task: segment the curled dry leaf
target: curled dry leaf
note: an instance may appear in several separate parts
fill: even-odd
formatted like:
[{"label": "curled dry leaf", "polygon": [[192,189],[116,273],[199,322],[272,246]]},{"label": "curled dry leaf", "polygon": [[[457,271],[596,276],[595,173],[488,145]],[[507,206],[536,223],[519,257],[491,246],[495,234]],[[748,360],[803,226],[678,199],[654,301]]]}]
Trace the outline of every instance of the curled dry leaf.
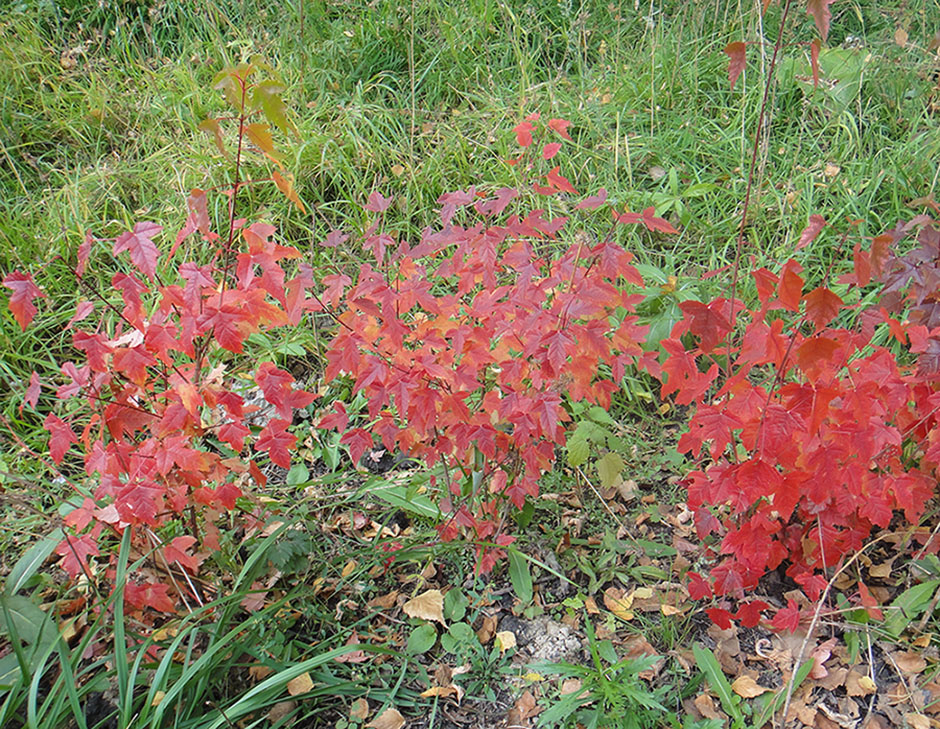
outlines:
[{"label": "curled dry leaf", "polygon": [[634,614],[631,609],[633,601],[633,595],[625,595],[622,589],[611,587],[604,591],[604,603],[606,608],[619,618],[626,621],[630,621],[634,618]]},{"label": "curled dry leaf", "polygon": [[476,635],[481,645],[486,645],[495,636],[498,623],[498,617],[495,615],[488,615],[483,617],[482,624],[480,628],[476,631]]},{"label": "curled dry leaf", "polygon": [[402,608],[406,614],[410,617],[439,622],[446,626],[443,615],[443,596],[440,590],[434,589],[425,592],[405,602]]},{"label": "curled dry leaf", "polygon": [[405,723],[405,719],[397,709],[390,707],[380,714],[365,726],[372,729],[401,729]]}]

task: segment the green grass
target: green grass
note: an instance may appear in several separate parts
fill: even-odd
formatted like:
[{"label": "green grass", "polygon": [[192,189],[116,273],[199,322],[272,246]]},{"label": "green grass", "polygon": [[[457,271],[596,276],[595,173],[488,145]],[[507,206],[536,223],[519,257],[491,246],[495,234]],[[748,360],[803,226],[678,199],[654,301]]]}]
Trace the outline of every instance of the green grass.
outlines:
[{"label": "green grass", "polygon": [[[191,188],[225,187],[234,172],[196,125],[204,118],[226,113],[211,78],[221,68],[259,53],[282,74],[298,139],[277,139],[310,214],[302,215],[266,184],[241,193],[239,213],[276,222],[282,237],[321,265],[362,257],[361,250],[325,251],[317,245],[334,227],[354,231],[366,224],[361,205],[374,189],[397,196],[388,223],[400,235],[415,238],[436,219],[436,200],[442,193],[475,185],[512,185],[518,178],[502,160],[515,153],[511,128],[531,111],[572,120],[573,140],[557,160],[581,193],[607,188],[612,199],[634,211],[653,205],[681,228],[677,236],[617,233],[650,275],[643,316],[666,332],[680,297],[708,297],[723,284],[699,275],[732,263],[770,47],[749,46],[748,68],[731,91],[723,48],[731,40],[775,39],[781,11],[775,4],[759,19],[749,3],[614,3],[567,0],[432,2],[184,0],[0,0],[0,273],[49,265],[54,283],[32,327],[23,333],[5,308],[0,314],[1,517],[18,523],[0,536],[4,574],[31,541],[51,531],[64,487],[35,455],[45,447],[41,419],[19,407],[29,373],[72,357],[63,317],[77,294],[67,268],[86,232],[112,237],[143,219],[164,224],[166,246],[186,218],[185,198]],[[821,214],[833,224],[802,257],[810,277],[818,282],[832,261],[845,258],[837,232],[856,219],[859,235],[873,236],[920,211],[909,201],[937,193],[940,123],[928,110],[938,62],[926,50],[940,12],[939,0],[835,3],[828,46],[842,65],[836,92],[800,81],[814,24],[799,6],[792,16],[771,100],[744,252],[762,265],[789,257],[810,214]],[[275,608],[251,621],[224,600],[213,617],[201,614],[180,628],[194,661],[236,629],[255,642],[279,675],[344,643],[354,625],[365,631],[370,625],[344,617],[341,634],[328,635],[336,603],[320,602],[302,589],[284,596],[284,603],[309,602],[300,619],[305,636],[328,636],[320,647],[299,649]],[[665,499],[673,497],[662,477],[677,465],[668,445],[670,421],[655,414],[654,387],[639,378],[617,401],[618,449],[633,477]],[[141,711],[140,727],[156,714],[135,690],[156,673],[185,700],[236,706],[239,687],[217,676],[244,673],[246,657],[221,650],[197,669],[168,659],[124,677],[122,717]],[[56,644],[45,659],[80,677],[77,696],[63,684],[21,683],[0,708],[0,717],[21,716],[31,700],[52,729],[74,714],[72,705],[116,678],[103,656],[84,664],[76,647]],[[360,684],[371,686],[373,703],[426,708],[413,689],[428,672],[406,661],[361,671],[318,667],[331,711],[343,713]],[[306,567],[291,562],[295,577],[363,584],[369,598],[385,589],[371,545],[344,535],[315,548]],[[633,545],[611,538],[564,561],[583,586],[642,579]],[[433,530],[417,517],[402,559],[415,574],[442,559],[454,585],[472,581],[472,560],[456,548],[430,553]],[[309,504],[288,491],[273,497],[315,520],[351,510],[362,493],[351,491],[326,512],[314,496]],[[619,527],[590,490],[585,489],[586,535]],[[238,575],[246,558],[232,542],[217,556],[219,568]],[[566,518],[558,508],[538,513],[551,538],[561,538]],[[218,725],[220,713],[177,715],[175,727]],[[575,222],[596,236],[605,233],[608,219],[586,213]],[[99,243],[89,268],[108,271],[109,244]],[[569,490],[571,474],[558,471],[546,487]],[[251,712],[269,709],[271,695],[251,694]],[[496,676],[503,665],[475,652],[473,658]],[[564,200],[538,199],[555,214],[568,212]],[[113,627],[102,617],[91,634],[108,638]],[[668,275],[677,277],[677,296],[659,290]],[[252,160],[244,173],[264,178],[266,167]],[[225,217],[224,200],[209,210],[219,225]],[[903,49],[893,39],[898,26],[910,35]],[[318,337],[304,334],[298,344],[316,350]],[[275,351],[283,342],[257,342],[258,351]],[[47,576],[32,588],[63,589]],[[340,576],[349,559],[358,560],[352,575]],[[663,634],[663,644],[683,639]]]}]

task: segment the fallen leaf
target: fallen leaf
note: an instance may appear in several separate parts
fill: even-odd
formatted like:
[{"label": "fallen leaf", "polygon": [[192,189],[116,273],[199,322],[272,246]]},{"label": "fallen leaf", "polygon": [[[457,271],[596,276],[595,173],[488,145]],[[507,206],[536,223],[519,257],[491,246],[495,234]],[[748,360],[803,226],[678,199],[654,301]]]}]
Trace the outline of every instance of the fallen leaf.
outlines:
[{"label": "fallen leaf", "polygon": [[725,718],[716,708],[713,700],[708,694],[701,694],[694,699],[694,706],[701,714],[703,718],[715,720]]},{"label": "fallen leaf", "polygon": [[564,679],[560,688],[560,695],[564,696],[565,695],[574,694],[580,692],[582,688],[582,683],[580,679],[574,678]]},{"label": "fallen leaf", "polygon": [[824,174],[826,177],[833,178],[837,176],[841,171],[841,167],[835,164],[827,163],[824,169]]},{"label": "fallen leaf", "polygon": [[440,590],[433,589],[425,592],[405,602],[402,608],[406,614],[410,617],[433,621],[437,621],[446,626],[443,615],[443,595]]},{"label": "fallen leaf", "polygon": [[267,718],[271,725],[275,725],[280,722],[293,711],[294,711],[297,705],[294,701],[289,700],[285,701],[279,702],[272,706],[267,715]]},{"label": "fallen leaf", "polygon": [[481,627],[476,631],[476,635],[481,645],[486,645],[495,635],[498,622],[498,617],[494,615],[483,616]]},{"label": "fallen leaf", "polygon": [[902,48],[906,46],[909,38],[908,32],[904,29],[899,27],[896,30],[894,34],[894,40],[896,44]]},{"label": "fallen leaf", "polygon": [[434,686],[422,692],[420,696],[425,698],[439,696],[444,696],[444,697],[459,693],[457,686]]},{"label": "fallen leaf", "polygon": [[159,705],[162,701],[166,694],[164,691],[156,691],[151,702],[151,706],[155,707]]},{"label": "fallen leaf", "polygon": [[365,726],[374,729],[401,729],[405,723],[405,719],[397,709],[390,707],[383,712]]},{"label": "fallen leaf", "polygon": [[865,696],[875,693],[877,687],[875,683],[869,676],[852,669],[847,676],[845,684],[847,694],[852,697]]},{"label": "fallen leaf", "polygon": [[[360,649],[334,658],[335,661],[341,663],[348,663],[352,664],[361,663],[369,660],[369,656],[365,651]],[[355,628],[345,644],[348,646],[362,643],[362,641]]]},{"label": "fallen leaf", "polygon": [[631,608],[633,601],[633,595],[626,596],[620,588],[611,587],[604,591],[604,603],[606,608],[616,616],[622,620],[629,621],[634,618],[634,614]]},{"label": "fallen leaf", "polygon": [[828,675],[828,671],[823,664],[830,658],[832,649],[836,646],[836,638],[831,638],[816,646],[810,656],[814,661],[814,665],[809,674],[809,678],[820,679]]},{"label": "fallen leaf", "polygon": [[374,598],[367,603],[367,606],[371,608],[388,609],[392,607],[396,604],[399,593],[397,590],[384,595]]},{"label": "fallen leaf", "polygon": [[527,720],[541,713],[542,709],[536,705],[535,698],[531,692],[525,691],[516,702],[512,709],[510,709],[507,715],[507,723],[511,726],[527,726]]},{"label": "fallen leaf", "polygon": [[287,688],[288,692],[291,696],[295,696],[306,693],[313,689],[314,683],[308,671],[302,674],[287,682]]},{"label": "fallen leaf", "polygon": [[917,713],[908,713],[903,715],[905,720],[913,729],[931,729],[931,720],[925,715]]},{"label": "fallen leaf", "polygon": [[363,698],[359,698],[352,702],[350,710],[350,717],[355,720],[360,722],[365,720],[369,714],[369,706],[367,700]]},{"label": "fallen leaf", "polygon": [[741,675],[732,682],[731,686],[733,691],[740,696],[747,699],[754,698],[772,690],[758,685],[752,677],[745,675]]},{"label": "fallen leaf", "polygon": [[925,660],[921,654],[916,652],[909,651],[905,652],[892,653],[892,657],[899,669],[907,673],[919,673],[925,669],[927,664]]},{"label": "fallen leaf", "polygon": [[273,673],[275,671],[272,667],[261,664],[255,664],[249,667],[249,675],[253,680],[258,681],[262,680]]},{"label": "fallen leaf", "polygon": [[500,631],[495,634],[496,641],[501,653],[512,648],[516,647],[517,643],[515,634],[511,631]]}]

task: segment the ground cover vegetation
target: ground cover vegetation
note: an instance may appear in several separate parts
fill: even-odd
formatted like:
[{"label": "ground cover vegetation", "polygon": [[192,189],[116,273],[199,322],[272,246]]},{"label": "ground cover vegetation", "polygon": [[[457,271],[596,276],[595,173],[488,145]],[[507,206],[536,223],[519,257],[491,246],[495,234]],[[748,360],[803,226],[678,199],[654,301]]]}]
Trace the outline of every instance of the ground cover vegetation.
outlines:
[{"label": "ground cover vegetation", "polygon": [[255,3],[5,3],[2,7],[2,283],[9,298],[2,324],[2,542],[0,724],[19,727],[428,726],[934,726],[938,709],[936,598],[940,593],[936,510],[938,337],[938,7],[935,2],[879,6],[833,2],[624,6],[569,3]]}]

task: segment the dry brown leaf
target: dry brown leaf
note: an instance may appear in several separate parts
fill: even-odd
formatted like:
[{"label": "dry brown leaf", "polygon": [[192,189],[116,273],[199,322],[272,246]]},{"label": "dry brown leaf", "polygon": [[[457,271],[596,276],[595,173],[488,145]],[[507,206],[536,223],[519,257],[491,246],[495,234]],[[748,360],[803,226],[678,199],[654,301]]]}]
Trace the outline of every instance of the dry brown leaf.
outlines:
[{"label": "dry brown leaf", "polygon": [[585,610],[589,614],[600,614],[600,611],[593,597],[586,597],[584,601]]},{"label": "dry brown leaf", "polygon": [[734,680],[731,685],[733,691],[740,696],[747,699],[754,698],[772,690],[758,685],[752,677],[745,675],[741,675]]},{"label": "dry brown leaf", "polygon": [[476,635],[481,644],[482,645],[486,645],[495,635],[498,622],[498,617],[494,615],[488,615],[483,617],[481,627],[476,631]]},{"label": "dry brown leaf", "polygon": [[249,667],[249,675],[253,680],[258,681],[262,680],[273,673],[274,669],[269,666],[261,664],[255,664]]},{"label": "dry brown leaf", "polygon": [[420,696],[427,698],[429,697],[442,696],[446,697],[451,695],[458,694],[460,690],[455,686],[434,686],[422,692]]},{"label": "dry brown leaf", "polygon": [[560,695],[564,696],[565,695],[574,694],[580,692],[582,687],[582,683],[580,679],[574,678],[564,679],[560,688]]},{"label": "dry brown leaf", "polygon": [[892,653],[892,657],[899,669],[907,673],[919,673],[925,669],[927,664],[923,656],[919,653],[911,651]]},{"label": "dry brown leaf", "polygon": [[405,723],[405,719],[397,709],[390,707],[383,712],[365,726],[374,729],[401,729]]},{"label": "dry brown leaf", "polygon": [[388,609],[392,607],[396,604],[399,592],[396,590],[385,595],[374,598],[367,603],[367,606],[371,608]]},{"label": "dry brown leaf", "polygon": [[443,615],[443,595],[440,590],[432,589],[425,592],[405,602],[402,608],[406,614],[410,617],[439,622],[446,627]]},{"label": "dry brown leaf", "polygon": [[902,48],[906,46],[909,38],[908,32],[904,29],[899,27],[896,30],[894,34],[894,40],[896,44]]},{"label": "dry brown leaf", "polygon": [[869,569],[869,574],[871,577],[884,579],[890,577],[893,565],[893,560],[888,561],[877,565],[872,565]]},{"label": "dry brown leaf", "polygon": [[846,678],[845,685],[847,694],[852,697],[865,696],[875,693],[877,687],[872,679],[867,675],[863,674],[853,668],[849,672]]},{"label": "dry brown leaf", "polygon": [[536,705],[536,701],[533,695],[530,691],[525,691],[516,702],[512,709],[507,713],[507,721],[510,726],[528,726],[527,720],[541,713],[542,709]]},{"label": "dry brown leaf", "polygon": [[292,696],[296,696],[310,691],[314,687],[314,683],[308,671],[302,674],[287,682],[287,687],[288,693]]},{"label": "dry brown leaf", "polygon": [[694,699],[694,705],[703,718],[708,719],[724,719],[725,717],[717,709],[711,696],[705,694],[701,694]]},{"label": "dry brown leaf", "polygon": [[[370,656],[364,650],[360,649],[337,657],[333,660],[340,663],[348,663],[353,664],[368,661]],[[359,644],[363,642],[355,629],[345,643],[347,646]]]},{"label": "dry brown leaf", "polygon": [[268,721],[273,725],[281,721],[293,711],[297,705],[295,701],[287,700],[274,704],[267,714]]},{"label": "dry brown leaf", "polygon": [[155,707],[159,705],[165,697],[166,693],[165,691],[156,691],[151,702],[151,706]]},{"label": "dry brown leaf", "polygon": [[905,720],[913,729],[931,729],[931,720],[925,715],[917,713],[907,713],[903,715]]},{"label": "dry brown leaf", "polygon": [[352,702],[350,709],[350,718],[360,722],[365,720],[368,716],[370,712],[369,705],[365,698],[359,698]]},{"label": "dry brown leaf", "polygon": [[633,600],[633,596],[624,594],[622,589],[611,587],[604,591],[604,603],[606,608],[616,616],[622,620],[629,621],[634,618],[634,614],[631,608]]}]

